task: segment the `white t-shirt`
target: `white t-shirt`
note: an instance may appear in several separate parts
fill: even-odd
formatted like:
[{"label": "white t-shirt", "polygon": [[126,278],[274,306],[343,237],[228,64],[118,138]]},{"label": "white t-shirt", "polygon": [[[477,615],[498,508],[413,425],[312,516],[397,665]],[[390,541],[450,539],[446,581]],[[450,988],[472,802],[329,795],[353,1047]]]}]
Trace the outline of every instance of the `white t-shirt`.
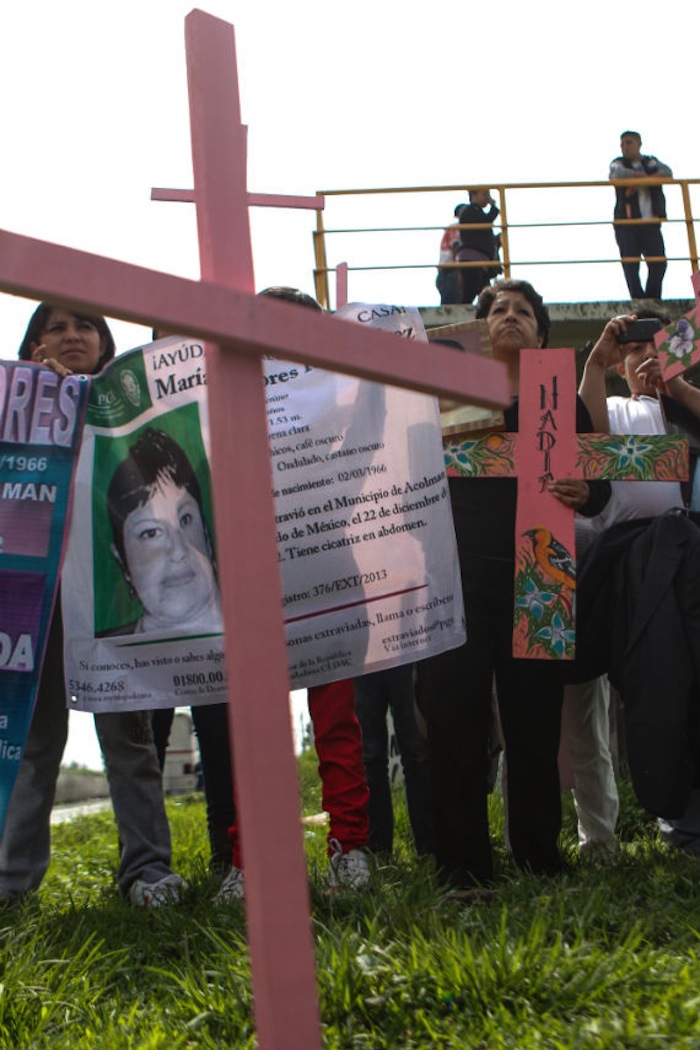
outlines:
[{"label": "white t-shirt", "polygon": [[458,218],[455,222],[446,227],[443,233],[440,245],[439,265],[446,263],[454,262],[456,258],[456,250],[460,244],[460,238],[459,221]]},{"label": "white t-shirt", "polygon": [[[654,216],[651,195],[651,188],[648,186],[641,186],[637,188],[637,196],[640,213],[641,218],[650,218]],[[646,173],[641,162],[633,162],[632,167],[636,170],[641,171],[644,175]]]},{"label": "white t-shirt", "polygon": [[[612,492],[611,499],[600,515],[590,520],[597,533],[620,521],[657,516],[672,508],[684,506],[680,484],[676,482],[623,481],[611,483]],[[606,400],[612,434],[665,434],[666,430],[660,404],[657,399],[643,395],[636,398],[611,397]]]}]

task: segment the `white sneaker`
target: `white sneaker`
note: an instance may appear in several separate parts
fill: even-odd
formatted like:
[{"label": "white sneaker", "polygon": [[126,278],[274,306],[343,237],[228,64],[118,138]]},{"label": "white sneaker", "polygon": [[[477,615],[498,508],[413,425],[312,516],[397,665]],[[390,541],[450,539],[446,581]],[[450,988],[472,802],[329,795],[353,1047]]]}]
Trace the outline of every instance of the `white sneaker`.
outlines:
[{"label": "white sneaker", "polygon": [[176,904],[180,902],[182,893],[189,887],[184,879],[176,873],[172,873],[151,884],[138,878],[131,886],[128,893],[128,902],[137,908],[156,908],[165,905]]},{"label": "white sneaker", "polygon": [[329,861],[329,882],[332,887],[344,887],[350,889],[361,889],[369,885],[371,878],[366,854],[363,849],[357,848],[344,852],[339,841],[334,839],[330,844],[333,851]]},{"label": "white sneaker", "polygon": [[244,872],[239,868],[233,866],[223,881],[212,902],[216,906],[226,905],[237,901],[243,901],[245,896]]}]

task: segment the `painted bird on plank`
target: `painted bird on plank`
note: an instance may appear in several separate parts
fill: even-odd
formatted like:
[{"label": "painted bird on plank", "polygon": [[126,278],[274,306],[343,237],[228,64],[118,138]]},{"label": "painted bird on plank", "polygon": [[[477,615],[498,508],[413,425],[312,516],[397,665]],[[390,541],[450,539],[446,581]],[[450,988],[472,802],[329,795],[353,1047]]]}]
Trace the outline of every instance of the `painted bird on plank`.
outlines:
[{"label": "painted bird on plank", "polygon": [[535,560],[543,572],[551,579],[575,591],[575,564],[570,554],[564,546],[552,536],[551,531],[545,526],[538,526],[526,531],[523,535],[531,537]]}]

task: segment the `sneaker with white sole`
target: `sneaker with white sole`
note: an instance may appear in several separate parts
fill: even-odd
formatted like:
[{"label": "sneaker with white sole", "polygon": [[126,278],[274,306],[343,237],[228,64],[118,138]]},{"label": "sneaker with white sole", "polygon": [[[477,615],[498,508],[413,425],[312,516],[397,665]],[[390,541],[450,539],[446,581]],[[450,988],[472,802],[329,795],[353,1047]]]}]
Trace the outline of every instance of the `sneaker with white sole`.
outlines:
[{"label": "sneaker with white sole", "polygon": [[184,879],[176,873],[172,873],[152,883],[140,879],[135,880],[128,892],[128,900],[131,905],[140,908],[155,908],[167,905],[176,904],[180,902],[182,894],[188,887]]},{"label": "sneaker with white sole", "polygon": [[244,874],[243,870],[237,867],[233,866],[227,875],[213,899],[213,904],[216,906],[226,905],[237,901],[241,901],[245,899],[245,891]]},{"label": "sneaker with white sole", "polygon": [[362,889],[369,885],[371,877],[366,852],[360,848],[351,849],[344,853],[341,844],[336,840],[332,840],[330,844],[332,849],[329,861],[329,884],[335,888]]}]

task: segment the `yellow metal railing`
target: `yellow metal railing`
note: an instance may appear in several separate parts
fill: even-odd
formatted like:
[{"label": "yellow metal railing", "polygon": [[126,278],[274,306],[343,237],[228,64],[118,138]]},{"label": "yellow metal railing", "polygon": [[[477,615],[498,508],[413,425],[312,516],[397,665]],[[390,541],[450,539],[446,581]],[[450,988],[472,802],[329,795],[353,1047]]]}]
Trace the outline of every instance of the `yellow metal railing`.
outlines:
[{"label": "yellow metal railing", "polygon": [[[317,226],[313,235],[315,267],[314,274],[316,297],[326,307],[331,306],[331,289],[329,279],[340,263],[347,263],[348,273],[372,270],[436,270],[437,260],[420,256],[426,250],[407,235],[443,231],[446,225],[357,225],[353,223],[327,228],[325,223],[333,218],[336,202],[352,203],[353,218],[371,209],[370,200],[381,197],[384,213],[390,216],[393,207],[406,195],[419,195],[417,199],[427,202],[420,214],[438,213],[447,194],[466,202],[468,190],[464,185],[336,190],[320,190],[326,200],[325,212],[317,211]],[[500,227],[501,258],[494,262],[456,262],[449,265],[455,268],[502,266],[505,277],[510,277],[514,268],[548,266],[621,264],[619,254],[593,258],[570,256],[528,258],[513,252],[514,236],[539,231],[569,230],[569,243],[575,246],[576,232],[584,228],[605,227],[608,231],[615,225],[640,225],[653,219],[612,220],[613,186],[629,186],[629,180],[549,183],[518,183],[493,185],[471,184],[470,189],[490,188],[497,199],[500,212],[495,229]],[[693,217],[691,188],[700,186],[700,179],[636,178],[634,187],[649,186],[680,187],[680,200],[667,201],[669,214],[663,222],[664,229],[684,227],[686,247],[664,257],[670,262],[687,262],[689,275],[698,270],[698,251],[695,225],[700,219]],[[569,199],[571,210],[576,212],[576,218],[557,217],[542,221],[509,221],[509,210],[517,211],[519,198],[525,197],[547,211],[547,197],[560,191]],[[351,246],[354,238],[362,234],[374,235],[375,247],[379,235],[406,235],[401,261],[384,263],[365,257]],[[596,206],[589,218],[581,218],[582,191],[594,191],[605,209]],[[343,241],[340,254],[329,252],[329,246],[335,239]],[[465,225],[459,228],[475,229],[494,228],[490,223]],[[640,261],[626,256],[622,261]],[[582,210],[590,212],[590,201]],[[365,198],[358,207],[357,198]]]}]

